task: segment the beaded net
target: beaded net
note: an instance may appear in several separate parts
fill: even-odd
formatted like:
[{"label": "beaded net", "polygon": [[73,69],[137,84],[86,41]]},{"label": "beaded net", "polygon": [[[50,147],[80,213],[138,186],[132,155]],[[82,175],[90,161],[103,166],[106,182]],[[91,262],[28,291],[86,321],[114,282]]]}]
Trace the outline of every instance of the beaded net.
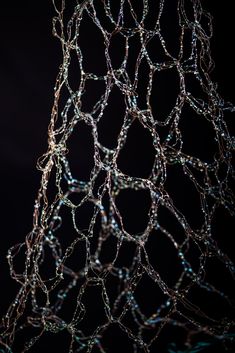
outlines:
[{"label": "beaded net", "polygon": [[[234,197],[231,188],[233,178],[232,159],[234,141],[229,132],[227,125],[234,108],[232,104],[224,102],[210,76],[213,63],[210,52],[210,41],[212,34],[212,17],[202,9],[200,0],[180,1],[87,0],[72,2],[54,0],[53,35],[59,39],[62,49],[62,60],[54,89],[54,100],[48,132],[48,151],[38,160],[38,168],[42,173],[41,183],[35,205],[32,230],[22,242],[12,247],[7,254],[11,276],[19,285],[18,292],[1,321],[1,352],[20,352],[33,351],[46,334],[52,344],[60,333],[65,332],[66,352],[114,352],[118,343],[128,352],[153,352],[160,346],[162,351],[176,352],[177,345],[188,352],[196,352],[207,345],[222,341],[228,345],[233,335],[234,322],[232,316],[233,305],[228,288],[215,282],[220,273],[228,282],[234,280],[234,265],[216,241],[214,224],[218,209],[223,209],[228,215],[234,216]],[[203,297],[208,303],[203,307]]]}]

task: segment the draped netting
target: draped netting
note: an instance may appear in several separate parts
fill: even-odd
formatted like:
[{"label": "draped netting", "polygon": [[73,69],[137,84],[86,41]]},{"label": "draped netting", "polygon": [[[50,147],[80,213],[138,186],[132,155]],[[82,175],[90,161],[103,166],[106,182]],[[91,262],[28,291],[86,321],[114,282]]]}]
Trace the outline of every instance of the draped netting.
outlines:
[{"label": "draped netting", "polygon": [[[215,278],[220,276],[217,266],[231,283],[234,278],[234,265],[214,235],[217,210],[222,209],[229,215],[234,216],[234,196],[231,189],[233,179],[232,154],[235,142],[228,129],[228,122],[235,107],[222,99],[210,74],[213,64],[210,49],[210,41],[212,34],[212,18],[202,7],[199,0],[178,1],[88,0],[80,1],[54,0],[53,34],[61,42],[62,60],[54,89],[54,100],[48,132],[48,150],[38,161],[38,168],[42,173],[41,183],[35,204],[32,229],[23,242],[12,247],[7,254],[11,277],[18,282],[18,292],[1,321],[1,352],[24,352],[34,350],[44,336],[50,334],[51,346],[60,332],[66,332],[67,352],[114,352],[118,343],[125,342],[123,350],[127,352],[154,352],[162,336],[167,335],[167,343],[174,342],[173,328],[181,340],[181,346],[189,352],[201,340],[208,342],[215,340],[227,342],[233,335],[234,324],[231,314],[234,306],[226,288],[216,283]],[[139,147],[132,153],[138,165],[138,154],[143,144],[142,160],[151,161],[151,167],[145,171],[129,168],[128,142],[136,139]],[[199,203],[193,209],[194,217],[183,207],[184,193],[188,193],[187,184],[192,188],[192,195]],[[157,92],[158,85],[164,85],[161,73],[172,74],[165,82],[170,92],[173,86],[177,92],[172,107],[167,89]],[[127,220],[129,214],[140,227],[131,227]],[[202,148],[204,132],[212,144]],[[216,273],[213,277],[208,276],[211,259]],[[203,306],[203,296],[213,306],[209,309]],[[179,203],[177,189],[183,185],[184,189]],[[137,205],[145,207],[145,211],[134,214]],[[156,110],[164,99],[165,107],[161,111]],[[128,204],[130,195],[134,195],[132,207]],[[195,122],[201,124],[202,128],[194,130]],[[85,141],[85,148],[80,146],[79,141]],[[217,308],[225,308],[217,316]],[[149,140],[149,150],[144,144]],[[212,157],[207,154],[210,146]],[[194,147],[195,135],[198,145]],[[82,172],[89,168],[87,175]]]}]

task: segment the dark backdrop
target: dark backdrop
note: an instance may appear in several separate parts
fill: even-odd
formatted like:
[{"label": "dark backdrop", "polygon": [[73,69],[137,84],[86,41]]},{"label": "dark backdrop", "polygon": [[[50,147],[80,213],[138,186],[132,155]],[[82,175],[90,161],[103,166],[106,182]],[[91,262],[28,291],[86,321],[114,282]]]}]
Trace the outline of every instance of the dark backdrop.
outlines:
[{"label": "dark backdrop", "polygon": [[[0,8],[0,144],[0,191],[1,199],[0,208],[1,216],[0,257],[1,270],[0,274],[1,298],[0,314],[3,313],[15,294],[15,284],[9,279],[8,268],[5,257],[8,248],[16,242],[21,242],[32,227],[32,217],[34,200],[39,186],[40,172],[36,170],[36,160],[46,150],[47,142],[47,127],[50,117],[50,112],[53,101],[53,89],[56,76],[61,59],[60,44],[51,34],[52,30],[51,20],[54,14],[53,7],[50,0],[40,0],[36,1],[26,0],[24,1],[5,1]],[[214,37],[212,41],[212,55],[216,64],[213,74],[213,79],[219,83],[219,91],[225,99],[235,102],[234,85],[235,76],[234,55],[234,23],[233,2],[229,0],[220,1],[204,0],[202,5],[214,15]],[[217,225],[217,232],[223,234],[224,247],[229,249],[232,243],[228,233],[229,225],[225,216],[221,215]]]}]

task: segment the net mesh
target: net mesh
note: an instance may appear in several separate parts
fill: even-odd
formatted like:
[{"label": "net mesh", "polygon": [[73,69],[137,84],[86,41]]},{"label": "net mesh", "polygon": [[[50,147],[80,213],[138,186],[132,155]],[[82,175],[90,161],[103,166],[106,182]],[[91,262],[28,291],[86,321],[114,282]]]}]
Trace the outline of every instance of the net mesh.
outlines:
[{"label": "net mesh", "polygon": [[[179,1],[86,0],[74,3],[53,0],[56,15],[53,20],[53,34],[61,41],[62,59],[54,89],[54,100],[48,132],[48,150],[38,161],[38,168],[42,173],[41,184],[35,204],[32,229],[23,242],[12,247],[7,254],[11,277],[19,283],[18,291],[1,322],[1,352],[33,351],[45,334],[64,332],[68,333],[67,352],[115,352],[115,344],[108,337],[121,337],[127,352],[155,352],[155,344],[172,328],[178,330],[184,348],[190,349],[200,337],[221,340],[231,337],[234,323],[229,315],[216,317],[214,306],[211,313],[198,305],[197,296],[204,296],[214,303],[232,310],[233,305],[226,291],[213,283],[207,275],[211,259],[215,268],[218,263],[231,281],[234,277],[234,265],[215,240],[213,223],[220,208],[234,217],[234,198],[231,188],[233,178],[232,157],[234,141],[227,128],[226,115],[234,110],[233,104],[224,102],[210,76],[210,71],[213,67],[210,50],[210,41],[212,34],[212,17],[202,8],[199,0]],[[142,160],[152,164],[146,171],[128,168],[128,140],[137,141],[132,156],[138,165],[138,154],[143,147]],[[178,201],[177,190],[183,184],[184,192],[179,196],[183,199],[189,183],[193,190],[190,197],[197,199],[198,205],[193,209],[194,217]],[[212,141],[212,157],[201,147],[204,138]],[[140,229],[127,223],[128,215],[134,219],[134,225],[142,218]],[[172,85],[175,91],[172,107],[169,100]],[[191,131],[199,120],[200,130]],[[165,105],[161,112],[157,110],[163,100]],[[135,213],[138,204],[146,208]],[[156,92],[159,85],[163,87],[163,92]],[[149,140],[149,150],[143,146]],[[198,145],[194,145],[194,131]],[[89,24],[94,30],[90,35]],[[87,167],[88,177],[83,173]],[[78,141],[84,141],[84,148]]]}]

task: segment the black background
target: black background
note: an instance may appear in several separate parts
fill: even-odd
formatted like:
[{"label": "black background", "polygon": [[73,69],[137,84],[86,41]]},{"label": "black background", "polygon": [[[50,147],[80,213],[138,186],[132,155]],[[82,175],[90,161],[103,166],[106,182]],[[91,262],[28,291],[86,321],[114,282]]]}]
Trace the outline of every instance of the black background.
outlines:
[{"label": "black background", "polygon": [[[47,0],[26,1],[12,1],[1,3],[0,14],[0,134],[0,209],[1,213],[0,258],[1,270],[0,274],[1,302],[0,315],[4,312],[15,294],[15,285],[9,277],[8,268],[5,257],[9,247],[17,242],[23,241],[24,237],[32,228],[32,217],[34,200],[37,194],[40,180],[40,172],[36,170],[36,162],[38,157],[45,152],[47,144],[47,128],[50,118],[50,113],[53,101],[53,89],[56,76],[61,59],[60,44],[52,35],[52,27],[51,22],[54,12],[51,1]],[[209,10],[214,17],[214,36],[212,42],[212,56],[215,62],[215,68],[212,74],[214,81],[218,82],[220,94],[227,100],[235,102],[234,85],[235,76],[234,53],[234,33],[233,2],[228,0],[221,1],[205,0],[201,2],[205,9]],[[217,225],[218,233],[222,234],[224,247],[230,250],[232,242],[228,235],[229,225],[225,216],[221,215]]]}]

